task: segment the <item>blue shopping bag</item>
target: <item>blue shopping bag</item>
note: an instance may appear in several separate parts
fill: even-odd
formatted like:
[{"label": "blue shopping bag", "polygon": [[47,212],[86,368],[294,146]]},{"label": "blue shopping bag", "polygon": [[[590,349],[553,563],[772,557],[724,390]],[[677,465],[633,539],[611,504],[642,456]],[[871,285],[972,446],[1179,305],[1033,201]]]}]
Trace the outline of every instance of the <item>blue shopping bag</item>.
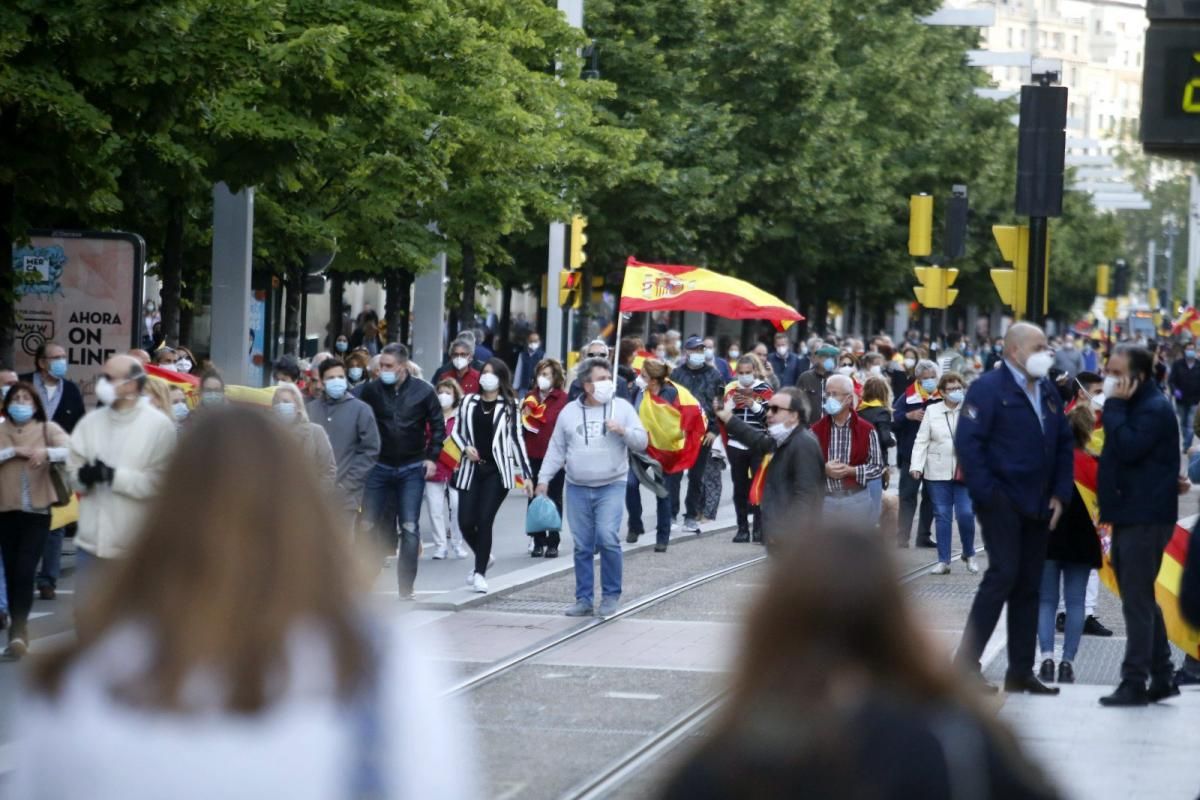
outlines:
[{"label": "blue shopping bag", "polygon": [[548,497],[539,495],[535,497],[528,506],[526,520],[526,533],[536,533],[546,531],[561,531],[562,523],[561,517],[554,503]]}]

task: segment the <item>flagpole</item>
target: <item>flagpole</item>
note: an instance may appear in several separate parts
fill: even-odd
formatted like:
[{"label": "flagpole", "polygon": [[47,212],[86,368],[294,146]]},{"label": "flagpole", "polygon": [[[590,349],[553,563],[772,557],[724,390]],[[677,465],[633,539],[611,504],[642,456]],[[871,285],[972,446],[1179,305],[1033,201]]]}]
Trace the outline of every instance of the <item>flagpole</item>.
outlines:
[{"label": "flagpole", "polygon": [[616,301],[617,315],[617,322],[615,338],[613,350],[613,373],[615,378],[617,373],[622,326],[623,320],[623,316],[620,310],[620,298],[619,294]]}]

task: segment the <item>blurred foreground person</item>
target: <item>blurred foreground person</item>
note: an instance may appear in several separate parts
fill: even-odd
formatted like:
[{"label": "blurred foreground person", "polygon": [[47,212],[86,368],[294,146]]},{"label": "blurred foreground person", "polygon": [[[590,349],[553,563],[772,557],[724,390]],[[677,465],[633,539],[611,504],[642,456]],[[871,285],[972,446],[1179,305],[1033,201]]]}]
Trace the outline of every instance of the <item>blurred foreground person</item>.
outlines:
[{"label": "blurred foreground person", "polygon": [[[353,557],[336,510],[324,501],[316,469],[304,460],[294,438],[258,410],[236,407],[198,416],[169,466],[166,485],[188,486],[194,491],[158,497],[126,556],[94,590],[93,601],[79,609],[78,640],[36,663],[17,729],[22,732],[11,789],[20,798],[291,798],[471,798],[470,769],[445,769],[440,756],[463,743],[446,710],[438,706],[436,680],[403,633],[368,614],[358,593]],[[277,503],[277,486],[291,487],[289,503]],[[70,748],[71,768],[64,770],[59,747]]]},{"label": "blurred foreground person", "polygon": [[977,697],[958,684],[951,665],[917,625],[890,554],[878,537],[841,530],[831,533],[805,532],[803,546],[785,548],[750,620],[723,720],[667,787],[664,797],[673,800],[782,798],[787,797],[888,800],[975,797],[1010,798],[1049,798],[1057,795],[1020,752],[1011,734],[977,706]]}]

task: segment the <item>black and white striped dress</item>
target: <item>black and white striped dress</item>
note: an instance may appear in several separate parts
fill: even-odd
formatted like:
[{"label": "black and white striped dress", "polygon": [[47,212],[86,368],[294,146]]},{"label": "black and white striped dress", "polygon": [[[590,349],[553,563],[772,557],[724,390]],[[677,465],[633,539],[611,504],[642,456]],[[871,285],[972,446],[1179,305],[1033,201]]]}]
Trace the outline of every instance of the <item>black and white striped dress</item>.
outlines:
[{"label": "black and white striped dress", "polygon": [[[532,473],[523,438],[519,429],[519,412],[511,403],[501,398],[496,402],[493,421],[494,431],[490,461],[497,467],[506,490],[516,488],[518,478],[527,481],[537,479]],[[469,394],[463,399],[451,437],[464,454],[453,478],[454,488],[463,491],[469,490],[475,475],[477,465],[465,456],[466,448],[475,444],[474,419],[476,408],[482,401],[480,394]]]}]

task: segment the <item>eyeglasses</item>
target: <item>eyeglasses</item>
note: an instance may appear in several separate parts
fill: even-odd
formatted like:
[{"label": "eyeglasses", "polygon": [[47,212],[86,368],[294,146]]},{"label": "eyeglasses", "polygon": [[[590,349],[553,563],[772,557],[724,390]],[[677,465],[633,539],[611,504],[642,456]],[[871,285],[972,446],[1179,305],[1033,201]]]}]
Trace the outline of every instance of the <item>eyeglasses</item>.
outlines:
[{"label": "eyeglasses", "polygon": [[791,409],[773,405],[768,404],[766,408],[766,413],[770,414],[787,411],[790,411]]},{"label": "eyeglasses", "polygon": [[588,353],[586,357],[589,358],[600,358],[602,359],[607,358],[607,353]]}]

